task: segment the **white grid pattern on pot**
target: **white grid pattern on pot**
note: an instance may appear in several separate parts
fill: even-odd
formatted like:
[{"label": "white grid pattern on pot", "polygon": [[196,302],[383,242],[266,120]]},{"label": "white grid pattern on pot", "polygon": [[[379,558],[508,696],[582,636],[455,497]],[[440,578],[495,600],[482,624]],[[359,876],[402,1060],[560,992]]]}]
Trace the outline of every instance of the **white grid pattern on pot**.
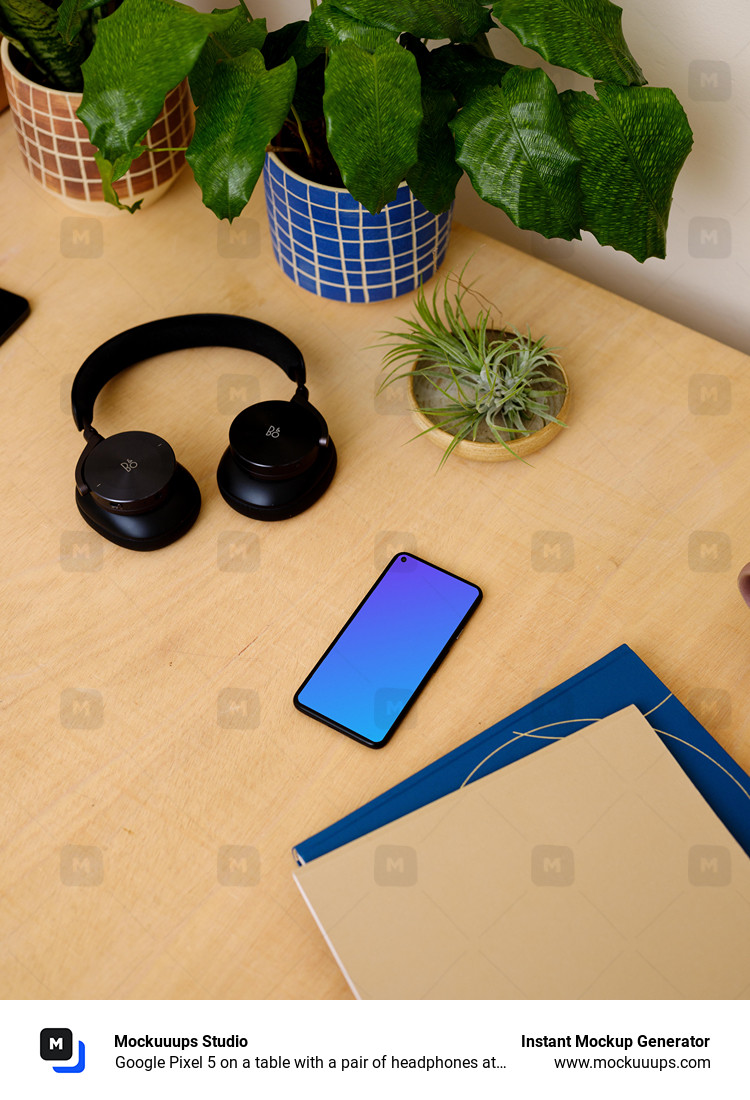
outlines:
[{"label": "white grid pattern on pot", "polygon": [[[80,200],[101,201],[103,197],[101,182],[86,129],[75,113],[80,104],[81,94],[61,92],[34,84],[22,78],[8,65],[3,65],[4,73],[19,147],[31,174],[49,191]],[[122,199],[132,201],[174,178],[184,164],[184,153],[147,151],[137,160],[115,188]],[[179,87],[168,95],[163,113],[145,139],[158,148],[166,147],[170,149],[187,145],[192,131],[191,106],[185,89]]]},{"label": "white grid pattern on pot", "polygon": [[275,256],[282,269],[295,283],[321,296],[349,302],[364,302],[388,299],[413,290],[432,276],[444,257],[450,232],[452,208],[439,215],[433,215],[418,202],[406,184],[402,184],[394,201],[386,205],[378,215],[371,215],[343,189],[320,186],[286,171],[276,158],[268,156],[264,170],[266,198]]}]

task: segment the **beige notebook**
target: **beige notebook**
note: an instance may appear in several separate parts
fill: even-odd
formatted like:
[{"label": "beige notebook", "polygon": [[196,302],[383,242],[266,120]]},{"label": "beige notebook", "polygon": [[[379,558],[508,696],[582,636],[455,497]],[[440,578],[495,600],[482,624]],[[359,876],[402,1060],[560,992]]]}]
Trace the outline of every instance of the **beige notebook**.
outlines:
[{"label": "beige notebook", "polygon": [[361,998],[643,998],[740,998],[750,996],[750,861],[635,707],[631,706],[297,869],[296,880],[354,993]]}]

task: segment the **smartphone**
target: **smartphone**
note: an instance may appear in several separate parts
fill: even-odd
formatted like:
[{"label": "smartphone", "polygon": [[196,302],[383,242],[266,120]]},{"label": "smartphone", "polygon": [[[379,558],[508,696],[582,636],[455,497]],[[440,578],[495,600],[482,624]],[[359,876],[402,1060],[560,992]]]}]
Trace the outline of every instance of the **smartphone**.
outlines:
[{"label": "smartphone", "polygon": [[0,289],[0,344],[4,341],[21,323],[28,315],[30,310],[28,301],[22,297],[6,290]]},{"label": "smartphone", "polygon": [[396,554],[294,695],[295,708],[366,745],[377,749],[385,744],[482,599],[481,588],[408,552]]}]

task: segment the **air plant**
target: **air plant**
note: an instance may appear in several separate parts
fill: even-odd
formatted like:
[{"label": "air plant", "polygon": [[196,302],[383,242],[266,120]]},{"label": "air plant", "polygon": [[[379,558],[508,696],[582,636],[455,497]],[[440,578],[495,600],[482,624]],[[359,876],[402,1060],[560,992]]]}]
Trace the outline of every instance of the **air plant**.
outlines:
[{"label": "air plant", "polygon": [[382,333],[383,338],[391,345],[384,358],[384,369],[390,370],[380,390],[403,377],[426,379],[436,392],[435,406],[419,405],[422,412],[433,422],[424,432],[441,429],[453,436],[441,460],[441,466],[462,440],[482,438],[502,444],[516,457],[510,443],[539,429],[539,421],[564,426],[554,413],[567,389],[559,367],[543,337],[534,341],[529,331],[503,330],[493,327],[491,303],[483,306],[472,323],[463,305],[467,294],[487,301],[464,283],[465,266],[458,276],[449,275],[438,283],[429,300],[422,286],[417,294],[414,318],[399,318],[406,326],[406,331]]}]

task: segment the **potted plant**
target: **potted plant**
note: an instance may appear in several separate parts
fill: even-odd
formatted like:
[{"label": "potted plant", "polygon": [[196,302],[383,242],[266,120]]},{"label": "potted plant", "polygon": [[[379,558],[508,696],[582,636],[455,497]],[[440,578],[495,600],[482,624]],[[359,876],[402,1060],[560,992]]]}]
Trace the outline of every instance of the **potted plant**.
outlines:
[{"label": "potted plant", "polygon": [[0,67],[0,112],[4,111],[8,106],[8,99],[2,70]]},{"label": "potted plant", "polygon": [[89,143],[87,131],[76,115],[83,87],[82,65],[92,50],[101,17],[117,5],[111,0],[0,0],[1,66],[20,150],[30,175],[47,191],[56,195],[76,210],[101,212],[109,210],[104,201],[123,198],[135,205],[156,200],[171,184],[184,165],[184,147],[192,134],[192,109],[187,82],[171,91],[162,103],[153,127],[143,137],[152,149],[133,158],[114,190],[102,182],[96,160],[96,151]]},{"label": "potted plant", "polygon": [[[492,327],[490,306],[482,307],[472,323],[464,309],[464,298],[472,289],[464,284],[465,267],[458,277],[449,275],[434,290],[430,301],[421,287],[415,302],[416,318],[401,318],[407,330],[382,334],[391,346],[384,359],[384,369],[390,370],[380,390],[401,378],[408,377],[410,405],[423,434],[444,450],[441,466],[452,453],[470,459],[493,462],[525,457],[544,447],[564,428],[570,393],[567,375],[544,341],[519,332]],[[451,281],[458,283],[453,297],[448,288]]]},{"label": "potted plant", "polygon": [[[224,14],[231,23],[199,33],[185,6],[172,0],[124,0],[118,9],[100,23],[92,55],[84,65],[85,89],[79,116],[86,122],[106,179],[116,180],[137,153],[159,99],[187,74],[197,108],[195,133],[186,154],[207,205],[220,217],[232,219],[242,212],[261,174],[269,145],[266,191],[277,259],[297,281],[324,294],[343,286],[356,298],[349,274],[365,278],[368,259],[381,271],[382,289],[371,296],[398,294],[428,277],[419,262],[441,257],[457,181],[465,171],[482,199],[505,210],[517,225],[548,237],[579,238],[583,229],[640,260],[665,254],[666,227],[674,182],[693,141],[683,109],[669,88],[649,88],[621,33],[621,9],[607,0],[571,4],[548,0],[311,0],[311,17],[267,34],[265,20],[253,19],[244,3]],[[542,69],[513,66],[493,57],[486,34],[498,21],[550,62],[596,79],[595,92],[558,91]],[[411,258],[399,248],[410,235],[417,247]],[[429,227],[428,217],[445,219]]]}]

